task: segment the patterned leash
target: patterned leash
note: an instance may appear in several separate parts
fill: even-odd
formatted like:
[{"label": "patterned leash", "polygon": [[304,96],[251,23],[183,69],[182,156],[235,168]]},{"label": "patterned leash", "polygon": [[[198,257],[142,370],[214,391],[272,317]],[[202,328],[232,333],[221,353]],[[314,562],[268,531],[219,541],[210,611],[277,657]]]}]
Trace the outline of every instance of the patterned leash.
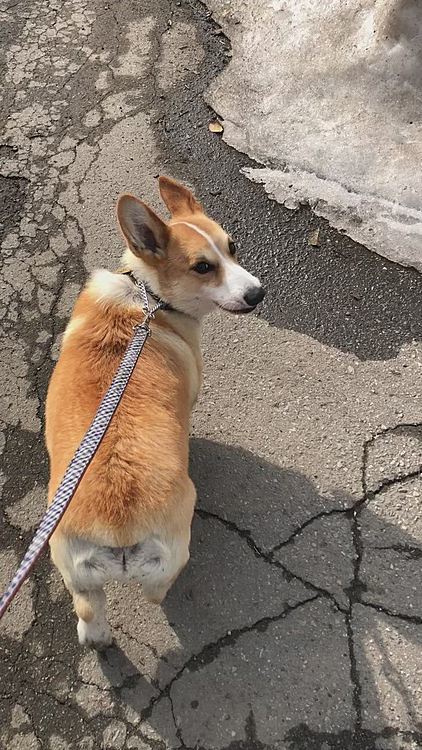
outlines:
[{"label": "patterned leash", "polygon": [[43,551],[65,512],[85,472],[92,460],[109,426],[113,416],[120,402],[146,341],[151,332],[149,324],[156,311],[166,306],[162,299],[151,310],[145,287],[141,280],[136,283],[146,317],[142,324],[135,326],[132,338],[112,382],[102,400],[94,418],[89,428],[70,463],[49,507],[42,520],[18,569],[8,587],[0,599],[0,620],[4,614]]}]

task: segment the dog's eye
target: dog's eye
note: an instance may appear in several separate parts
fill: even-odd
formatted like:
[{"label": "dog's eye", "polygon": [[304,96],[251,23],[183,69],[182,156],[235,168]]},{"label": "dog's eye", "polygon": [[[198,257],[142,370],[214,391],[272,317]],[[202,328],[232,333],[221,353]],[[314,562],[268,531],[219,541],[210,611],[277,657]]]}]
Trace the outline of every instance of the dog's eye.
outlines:
[{"label": "dog's eye", "polygon": [[236,254],[236,245],[234,241],[233,240],[229,240],[228,245],[230,254],[233,256]]},{"label": "dog's eye", "polygon": [[193,270],[202,275],[210,272],[214,269],[213,265],[207,262],[203,261],[200,261],[202,262],[198,262],[194,267],[193,265]]}]

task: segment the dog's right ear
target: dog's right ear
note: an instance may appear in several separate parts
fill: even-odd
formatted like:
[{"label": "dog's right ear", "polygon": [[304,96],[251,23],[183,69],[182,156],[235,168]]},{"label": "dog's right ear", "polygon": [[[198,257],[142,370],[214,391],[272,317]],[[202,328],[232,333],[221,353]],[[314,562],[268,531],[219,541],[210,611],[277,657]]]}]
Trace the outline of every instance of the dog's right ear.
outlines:
[{"label": "dog's right ear", "polygon": [[117,208],[117,216],[120,227],[130,249],[134,254],[150,262],[158,258],[165,257],[169,238],[169,231],[166,223],[157,216],[144,202],[129,194],[124,194],[118,199]]}]

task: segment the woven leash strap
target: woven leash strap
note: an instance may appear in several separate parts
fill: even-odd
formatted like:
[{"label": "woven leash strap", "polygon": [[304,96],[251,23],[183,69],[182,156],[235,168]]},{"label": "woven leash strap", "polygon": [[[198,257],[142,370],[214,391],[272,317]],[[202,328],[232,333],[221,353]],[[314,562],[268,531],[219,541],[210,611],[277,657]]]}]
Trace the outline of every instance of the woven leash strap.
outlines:
[{"label": "woven leash strap", "polygon": [[18,569],[8,587],[0,599],[0,620],[29,574],[32,568],[44,549],[66,510],[85,472],[96,452],[105,434],[113,416],[118,406],[150,332],[148,323],[153,314],[162,305],[157,305],[153,310],[149,309],[145,289],[139,285],[138,290],[148,312],[146,320],[143,324],[136,327],[134,334],[111,384],[103,398],[94,419],[72,459],[56,492],[52,502],[42,520]]}]

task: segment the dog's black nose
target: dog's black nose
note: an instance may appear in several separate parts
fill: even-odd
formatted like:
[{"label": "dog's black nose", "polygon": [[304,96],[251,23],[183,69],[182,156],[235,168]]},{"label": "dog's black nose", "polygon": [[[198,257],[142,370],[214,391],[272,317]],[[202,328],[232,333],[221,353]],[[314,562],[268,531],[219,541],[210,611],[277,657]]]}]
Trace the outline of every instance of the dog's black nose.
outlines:
[{"label": "dog's black nose", "polygon": [[249,307],[254,307],[260,303],[264,299],[265,295],[265,290],[260,286],[254,286],[247,290],[244,296],[244,300]]}]

